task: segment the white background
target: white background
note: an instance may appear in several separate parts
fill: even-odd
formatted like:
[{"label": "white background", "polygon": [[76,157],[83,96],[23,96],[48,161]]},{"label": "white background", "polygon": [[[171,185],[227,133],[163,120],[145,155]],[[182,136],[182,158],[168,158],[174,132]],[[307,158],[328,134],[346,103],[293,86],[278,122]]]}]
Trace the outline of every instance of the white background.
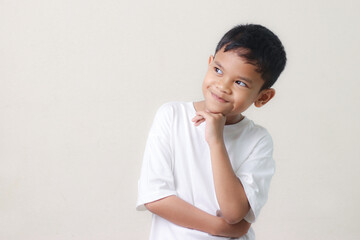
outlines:
[{"label": "white background", "polygon": [[251,109],[245,114],[268,129],[274,138],[277,170],[272,182],[268,202],[254,226],[258,239],[290,240],[305,239],[360,239],[359,217],[360,211],[360,149],[359,145],[360,127],[360,82],[359,75],[360,51],[359,2],[355,0],[252,1],[230,0],[223,1],[205,0],[159,1],[101,0],[0,0],[0,239],[9,240],[75,239],[80,240],[126,239],[131,240],[147,239],[152,218],[148,212],[136,212],[137,185],[145,142],[156,109],[165,102],[202,100],[201,84],[207,68],[208,58],[223,34],[238,23],[260,23],[272,29],[281,39],[287,51],[288,65],[275,87],[278,95],[263,109]]}]

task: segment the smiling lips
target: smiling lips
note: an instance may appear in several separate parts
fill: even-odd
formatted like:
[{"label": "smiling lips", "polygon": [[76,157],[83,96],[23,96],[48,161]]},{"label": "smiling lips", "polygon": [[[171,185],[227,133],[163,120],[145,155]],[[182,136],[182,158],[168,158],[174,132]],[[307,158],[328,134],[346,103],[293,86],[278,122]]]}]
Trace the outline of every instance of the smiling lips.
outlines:
[{"label": "smiling lips", "polygon": [[211,95],[219,102],[224,103],[229,102],[224,99],[220,97],[212,92],[211,91]]}]

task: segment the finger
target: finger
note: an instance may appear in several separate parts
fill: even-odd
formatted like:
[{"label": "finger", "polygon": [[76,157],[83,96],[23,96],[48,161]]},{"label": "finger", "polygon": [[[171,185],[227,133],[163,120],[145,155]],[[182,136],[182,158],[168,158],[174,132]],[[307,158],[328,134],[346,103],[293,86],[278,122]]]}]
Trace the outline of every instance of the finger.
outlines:
[{"label": "finger", "polygon": [[205,122],[205,119],[203,118],[199,120],[194,123],[195,126],[199,126],[201,123]]},{"label": "finger", "polygon": [[192,120],[197,127],[199,125],[206,120],[205,119],[204,117],[200,115],[196,115]]},{"label": "finger", "polygon": [[221,112],[211,112],[208,110],[205,111],[205,112],[210,114],[213,115],[217,115],[226,116]]},{"label": "finger", "polygon": [[222,119],[226,117],[221,113],[213,113],[202,111],[198,111],[196,114],[200,116],[203,116],[207,122],[209,120],[211,121],[213,119],[219,119],[217,120]]},{"label": "finger", "polygon": [[203,111],[200,111],[196,112],[197,116],[203,116],[201,117],[205,118],[205,120],[209,118],[210,116],[211,118],[211,113]]},{"label": "finger", "polygon": [[194,122],[199,121],[197,120],[203,119],[203,116],[197,115],[191,120]]}]

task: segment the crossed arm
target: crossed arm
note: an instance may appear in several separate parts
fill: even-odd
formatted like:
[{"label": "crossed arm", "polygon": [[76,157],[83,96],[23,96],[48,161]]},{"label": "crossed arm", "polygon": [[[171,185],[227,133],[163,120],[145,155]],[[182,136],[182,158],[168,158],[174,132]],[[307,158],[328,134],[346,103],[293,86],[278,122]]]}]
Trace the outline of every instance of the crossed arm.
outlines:
[{"label": "crossed arm", "polygon": [[250,206],[243,187],[240,181],[235,174],[232,168],[224,142],[223,137],[223,130],[226,118],[221,114],[216,114],[199,111],[193,121],[196,127],[206,120],[206,127],[205,132],[206,140],[209,146],[210,150],[216,196],[220,207],[221,216],[214,216],[203,211],[188,203],[176,196],[171,196],[149,203],[145,205],[150,211],[178,225],[188,228],[199,230],[214,235],[229,237],[240,237],[248,232],[251,223],[246,222],[244,218],[250,209]]},{"label": "crossed arm", "polygon": [[247,233],[247,232],[250,227],[250,223],[243,220],[236,224],[229,224],[221,217],[211,215],[200,209],[188,203],[180,198],[174,195],[149,203],[145,204],[146,208],[153,213],[158,215],[177,225],[188,228],[208,233],[212,235],[228,237],[234,237],[238,238]]}]

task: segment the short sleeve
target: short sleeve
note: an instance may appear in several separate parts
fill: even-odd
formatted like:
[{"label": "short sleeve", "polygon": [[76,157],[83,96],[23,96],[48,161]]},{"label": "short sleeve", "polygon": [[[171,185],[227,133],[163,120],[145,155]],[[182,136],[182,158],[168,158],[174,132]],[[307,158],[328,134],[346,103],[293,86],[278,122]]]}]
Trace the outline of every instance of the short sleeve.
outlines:
[{"label": "short sleeve", "polygon": [[172,166],[171,132],[171,128],[173,120],[173,112],[171,107],[168,103],[159,108],[155,116],[152,126],[150,130],[145,149],[144,154],[140,177],[138,184],[138,197],[136,207],[137,210],[146,210],[144,204],[158,200],[171,195],[176,195]]},{"label": "short sleeve", "polygon": [[259,140],[252,151],[247,159],[239,168],[236,172],[236,174],[240,180],[243,186],[251,208],[248,214],[246,215],[245,220],[251,223],[255,222],[255,221],[259,214],[261,209],[267,201],[269,188],[271,179],[275,171],[275,164],[272,156],[273,152],[273,143],[270,135],[268,134]]}]

